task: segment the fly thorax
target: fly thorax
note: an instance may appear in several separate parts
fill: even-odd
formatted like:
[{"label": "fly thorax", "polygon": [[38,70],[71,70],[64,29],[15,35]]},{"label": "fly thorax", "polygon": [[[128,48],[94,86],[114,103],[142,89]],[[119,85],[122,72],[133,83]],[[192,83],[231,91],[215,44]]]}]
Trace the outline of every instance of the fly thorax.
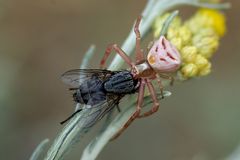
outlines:
[{"label": "fly thorax", "polygon": [[123,94],[134,93],[136,91],[137,81],[138,80],[134,80],[132,75],[130,71],[121,71],[111,76],[104,84],[104,89],[108,92],[119,94]]}]

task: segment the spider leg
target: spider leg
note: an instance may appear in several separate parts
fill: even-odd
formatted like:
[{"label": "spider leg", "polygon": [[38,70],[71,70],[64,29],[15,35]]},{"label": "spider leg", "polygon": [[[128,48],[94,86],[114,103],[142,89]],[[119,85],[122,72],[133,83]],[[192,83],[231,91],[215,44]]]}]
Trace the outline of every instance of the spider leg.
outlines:
[{"label": "spider leg", "polygon": [[163,100],[164,97],[163,92],[163,88],[164,88],[161,81],[160,76],[159,74],[156,74],[156,79],[158,84],[160,88],[160,92]]},{"label": "spider leg", "polygon": [[143,114],[138,116],[138,118],[141,118],[149,116],[156,112],[157,112],[157,111],[159,108],[159,104],[156,93],[152,84],[150,81],[147,81],[147,86],[150,93],[151,97],[153,101],[152,109],[148,111]]},{"label": "spider leg", "polygon": [[104,66],[106,62],[107,59],[112,51],[113,50],[122,57],[125,62],[131,67],[133,66],[133,63],[129,56],[116,44],[110,44],[106,49],[104,56],[102,59],[100,63],[100,68],[104,68]]},{"label": "spider leg", "polygon": [[144,56],[143,52],[141,48],[141,43],[140,45],[141,41],[141,37],[139,29],[139,25],[141,21],[142,17],[140,16],[139,16],[136,21],[134,28],[134,31],[136,35],[136,51],[135,49],[136,63],[137,63],[143,60],[144,60]]},{"label": "spider leg", "polygon": [[165,79],[171,80],[170,81],[170,85],[172,86],[173,85],[175,80],[173,76],[160,73],[159,76]]},{"label": "spider leg", "polygon": [[139,116],[143,102],[144,93],[145,87],[145,80],[142,79],[141,82],[138,95],[136,110],[125,124],[111,139],[112,140],[113,140],[119,137],[126,128]]}]

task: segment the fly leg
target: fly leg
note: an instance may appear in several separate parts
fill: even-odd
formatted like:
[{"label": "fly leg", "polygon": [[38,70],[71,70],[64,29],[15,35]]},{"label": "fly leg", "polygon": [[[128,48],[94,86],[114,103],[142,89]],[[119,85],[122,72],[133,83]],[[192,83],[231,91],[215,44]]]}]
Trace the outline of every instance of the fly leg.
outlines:
[{"label": "fly leg", "polygon": [[156,93],[152,84],[150,81],[147,81],[147,86],[150,93],[151,97],[153,101],[152,109],[148,111],[143,114],[138,116],[138,118],[141,118],[149,116],[156,112],[157,112],[157,111],[159,108],[159,104]]},{"label": "fly leg", "polygon": [[141,37],[139,29],[139,25],[141,21],[142,17],[140,16],[139,16],[136,21],[135,25],[134,26],[134,31],[136,35],[136,46],[135,53],[136,59],[136,63],[141,62],[143,59],[144,61],[144,57],[143,50],[141,48]]},{"label": "fly leg", "polygon": [[138,96],[136,110],[125,124],[111,139],[112,140],[113,140],[119,137],[126,128],[139,116],[143,102],[144,95],[145,85],[145,80],[142,80],[140,86]]},{"label": "fly leg", "polygon": [[113,50],[122,57],[125,62],[131,67],[133,67],[133,63],[134,64],[128,55],[116,44],[110,44],[106,49],[104,56],[102,59],[100,63],[100,68],[104,68],[106,61],[112,51]]}]

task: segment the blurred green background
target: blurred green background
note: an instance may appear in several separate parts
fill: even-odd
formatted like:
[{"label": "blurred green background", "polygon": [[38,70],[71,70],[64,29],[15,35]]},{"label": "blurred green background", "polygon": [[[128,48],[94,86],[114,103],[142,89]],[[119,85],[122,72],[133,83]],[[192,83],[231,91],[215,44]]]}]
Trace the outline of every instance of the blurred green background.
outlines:
[{"label": "blurred green background", "polygon": [[[92,62],[92,67],[98,67],[99,58],[102,57],[105,47],[110,43],[116,43],[121,44],[128,34],[133,23],[144,7],[146,0],[118,0],[73,0],[69,1],[63,0],[44,0],[40,1],[22,0],[0,0],[0,7],[0,130],[0,159],[28,159],[36,146],[40,141],[47,137],[52,140],[63,127],[58,123],[66,118],[73,110],[75,105],[67,88],[60,80],[60,75],[67,70],[79,67],[81,60],[90,44],[96,44],[97,51]],[[97,159],[101,160],[113,159],[117,160],[128,159],[136,159],[143,160],[147,159],[178,160],[218,160],[226,157],[233,152],[240,143],[240,100],[239,96],[240,84],[239,64],[240,54],[240,26],[239,17],[240,1],[229,0],[233,4],[231,9],[226,11],[228,31],[226,35],[221,41],[220,47],[212,60],[213,70],[209,76],[189,81],[167,89],[171,91],[173,95],[161,102],[161,107],[158,113],[148,118],[137,121],[118,139],[107,146]],[[78,145],[68,154],[68,159],[79,159],[83,149],[95,134],[95,129]],[[189,17],[196,9],[191,7],[185,7],[180,9],[180,16]]]}]

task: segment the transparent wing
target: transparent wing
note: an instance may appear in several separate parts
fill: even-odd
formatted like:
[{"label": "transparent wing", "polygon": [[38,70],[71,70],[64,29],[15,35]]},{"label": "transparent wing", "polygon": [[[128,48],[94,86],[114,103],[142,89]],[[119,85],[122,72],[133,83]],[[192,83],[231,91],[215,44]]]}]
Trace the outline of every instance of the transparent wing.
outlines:
[{"label": "transparent wing", "polygon": [[85,122],[84,127],[85,128],[89,128],[93,126],[95,124],[100,120],[108,113],[118,104],[120,100],[123,96],[121,95],[110,95],[112,96],[108,96],[107,100],[102,102],[102,103],[97,104],[97,107],[96,105],[86,109],[90,110],[87,115],[84,115]]},{"label": "transparent wing", "polygon": [[93,76],[97,76],[99,78],[103,80],[107,78],[113,74],[114,72],[108,70],[96,69],[73,69],[75,70],[70,70],[64,73],[61,77],[61,79],[64,83],[69,85],[73,87],[78,87],[85,81],[93,77]]}]

